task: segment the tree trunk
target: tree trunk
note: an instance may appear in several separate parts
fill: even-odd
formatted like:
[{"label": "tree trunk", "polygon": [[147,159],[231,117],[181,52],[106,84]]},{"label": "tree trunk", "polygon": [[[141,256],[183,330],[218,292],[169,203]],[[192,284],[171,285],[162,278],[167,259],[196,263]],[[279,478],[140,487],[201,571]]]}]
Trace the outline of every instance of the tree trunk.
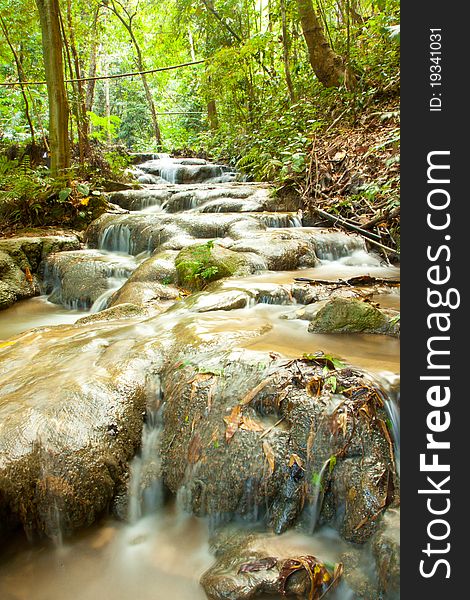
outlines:
[{"label": "tree trunk", "polygon": [[296,0],[302,27],[304,37],[308,48],[309,58],[312,68],[320,82],[327,87],[338,87],[344,83],[347,85],[351,76],[347,72],[340,57],[331,48],[323,32],[320,21],[312,5],[312,0]]},{"label": "tree trunk", "polygon": [[89,126],[89,121],[87,113],[84,86],[81,80],[82,74],[78,52],[75,40],[75,34],[72,13],[72,7],[71,0],[67,0],[67,22],[69,33],[70,47],[72,55],[76,81],[76,95],[78,122],[77,123],[78,141],[79,145],[80,163],[83,167],[86,158],[90,152],[90,148],[88,136]]},{"label": "tree trunk", "polygon": [[35,0],[39,13],[42,36],[43,53],[47,85],[49,109],[49,141],[51,156],[51,175],[56,176],[65,172],[70,166],[70,148],[68,136],[68,124],[69,112],[64,79],[62,51],[62,41],[60,32],[59,9],[58,0]]},{"label": "tree trunk", "polygon": [[[98,46],[98,27],[99,7],[95,12],[93,20],[92,31],[93,35],[89,61],[88,74],[89,81],[87,82],[86,91],[86,99],[85,103],[87,112],[92,111],[94,101],[95,87],[96,81],[93,79],[96,75],[97,70]],[[90,130],[90,123],[88,129]]]},{"label": "tree trunk", "polygon": [[283,58],[286,81],[288,89],[291,102],[295,102],[295,93],[291,74],[289,53],[290,51],[290,41],[288,29],[287,24],[287,20],[285,0],[281,0],[280,5],[282,25]]},{"label": "tree trunk", "polygon": [[[142,71],[145,71],[144,63],[141,50],[133,29],[133,20],[137,13],[131,14],[126,7],[125,3],[118,0],[114,0],[109,4],[104,5],[115,14],[127,31],[135,48],[137,66],[141,76],[147,102],[150,110],[154,135],[158,149],[162,148],[162,136],[157,117],[155,105],[146,74]],[[127,19],[123,17],[123,13],[126,15]],[[116,7],[119,6],[122,12]]]},{"label": "tree trunk", "polygon": [[207,105],[208,117],[209,124],[211,129],[213,130],[217,130],[219,126],[218,116],[216,102],[214,99],[208,101]]}]

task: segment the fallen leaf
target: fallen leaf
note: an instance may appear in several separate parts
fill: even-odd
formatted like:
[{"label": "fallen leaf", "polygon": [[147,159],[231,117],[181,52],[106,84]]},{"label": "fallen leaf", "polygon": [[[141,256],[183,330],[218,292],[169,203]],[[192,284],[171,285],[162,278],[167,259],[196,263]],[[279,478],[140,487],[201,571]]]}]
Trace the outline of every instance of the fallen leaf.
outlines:
[{"label": "fallen leaf", "polygon": [[7,341],[3,342],[0,342],[0,349],[6,347],[8,347],[15,344],[17,342],[15,341]]},{"label": "fallen leaf", "polygon": [[[294,573],[302,570],[306,571],[310,581],[310,588],[308,598],[310,600],[321,600],[331,586],[335,581],[325,565],[314,556],[308,555],[285,560],[281,569],[279,577],[280,591],[282,595],[287,596],[287,592],[286,588],[289,577]],[[341,575],[342,571],[338,570],[339,578]]]},{"label": "fallen leaf", "polygon": [[342,432],[343,437],[345,437],[347,432],[347,424],[348,420],[347,416],[347,412],[344,412],[337,414],[335,423],[334,424],[333,431],[334,435],[340,431]]},{"label": "fallen leaf", "polygon": [[238,429],[240,425],[242,417],[241,412],[241,405],[236,405],[232,410],[230,416],[224,417],[224,421],[226,424],[226,433],[225,431],[226,442],[229,442]]},{"label": "fallen leaf", "polygon": [[269,476],[270,476],[274,473],[275,467],[275,456],[274,451],[270,445],[267,441],[263,441],[263,450],[269,466]]},{"label": "fallen leaf", "polygon": [[274,557],[267,557],[261,559],[245,563],[240,566],[238,573],[247,573],[256,572],[264,570],[270,570],[278,563],[278,559]]},{"label": "fallen leaf", "polygon": [[265,388],[272,380],[274,378],[270,377],[269,377],[256,386],[256,387],[249,391],[241,401],[240,404],[243,405],[249,404],[256,396],[259,392]]},{"label": "fallen leaf", "polygon": [[240,427],[240,429],[250,431],[256,432],[260,432],[264,431],[264,427],[258,422],[251,418],[246,416],[243,416],[241,420]]},{"label": "fallen leaf", "polygon": [[201,437],[198,433],[194,433],[196,434],[192,437],[188,447],[188,462],[191,464],[195,464],[200,459],[201,455],[201,450],[202,442]]},{"label": "fallen leaf", "polygon": [[290,457],[288,466],[291,468],[294,464],[295,464],[302,469],[304,468],[303,466],[303,462],[302,460],[297,454],[293,453]]},{"label": "fallen leaf", "polygon": [[321,391],[322,381],[323,380],[319,377],[312,377],[309,381],[306,386],[306,390],[308,394],[312,397],[318,397]]},{"label": "fallen leaf", "polygon": [[25,269],[25,277],[29,284],[33,283],[33,277],[30,270],[28,266],[26,266]]}]

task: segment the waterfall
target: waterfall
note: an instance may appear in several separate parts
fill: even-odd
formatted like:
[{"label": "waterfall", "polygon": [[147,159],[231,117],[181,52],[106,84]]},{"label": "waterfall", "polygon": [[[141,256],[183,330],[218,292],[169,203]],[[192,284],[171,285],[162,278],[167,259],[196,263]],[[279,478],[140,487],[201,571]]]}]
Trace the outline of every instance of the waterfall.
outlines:
[{"label": "waterfall", "polygon": [[148,402],[146,418],[142,433],[142,441],[140,453],[133,460],[130,467],[130,477],[128,491],[128,517],[130,522],[134,523],[142,517],[155,512],[163,504],[163,487],[161,479],[161,458],[162,414],[163,408],[161,387],[159,378],[155,378],[150,386],[148,394]]},{"label": "waterfall", "polygon": [[100,234],[98,242],[98,249],[107,250],[113,252],[129,254],[129,255],[133,254],[134,244],[130,228],[126,225],[119,224],[113,224],[105,228],[103,232]]}]

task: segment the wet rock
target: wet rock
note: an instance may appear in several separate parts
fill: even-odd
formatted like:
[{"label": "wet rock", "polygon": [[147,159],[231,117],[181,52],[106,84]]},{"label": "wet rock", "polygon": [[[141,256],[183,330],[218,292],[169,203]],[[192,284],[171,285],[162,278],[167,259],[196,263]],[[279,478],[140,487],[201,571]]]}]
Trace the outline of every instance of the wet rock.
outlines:
[{"label": "wet rock", "polygon": [[139,265],[129,278],[128,282],[157,282],[166,285],[172,284],[176,282],[176,272],[175,261],[178,251],[170,250],[159,252],[154,254]]},{"label": "wet rock", "polygon": [[[281,595],[280,572],[284,561],[289,558],[289,554],[273,556],[269,549],[269,538],[254,534],[243,535],[234,534],[231,540],[225,539],[223,543],[224,549],[217,552],[215,565],[202,575],[200,582],[210,600],[250,600],[264,594],[278,597]],[[304,571],[289,578],[286,590],[290,596],[305,597],[311,587],[307,575]],[[252,572],[243,572],[243,566],[254,561],[260,561],[260,567],[264,560],[265,567]]]},{"label": "wet rock", "polygon": [[220,291],[216,292],[203,292],[194,295],[185,303],[192,311],[199,312],[207,312],[223,310],[228,311],[244,308],[250,304],[252,297],[248,292],[241,290],[234,290]]},{"label": "wet rock", "polygon": [[132,353],[135,341],[114,323],[94,323],[89,325],[42,328],[14,339],[11,344],[0,350],[1,369],[0,402],[0,514],[8,515],[10,522],[20,523],[28,532],[39,531],[53,537],[58,535],[60,529],[67,533],[79,527],[88,526],[107,509],[127,470],[127,464],[140,443],[143,415],[147,401],[146,363],[140,352]]},{"label": "wet rock", "polygon": [[375,559],[380,592],[385,600],[397,600],[400,596],[400,515],[399,510],[391,509],[383,516],[377,532],[371,540],[371,546],[373,555]]},{"label": "wet rock", "polygon": [[[299,533],[295,534],[290,533],[278,536],[262,532],[255,533],[229,527],[225,527],[214,534],[211,541],[211,550],[215,553],[216,563],[203,574],[200,581],[206,593],[211,600],[236,600],[270,596],[277,598],[283,597],[280,576],[286,561],[302,556],[314,556],[324,569],[324,560],[329,563],[328,573],[337,561],[335,555],[324,540],[313,539]],[[287,579],[286,588],[287,597],[308,598],[310,590],[310,581],[305,570],[301,570]],[[345,597],[350,597],[351,591],[348,587],[348,583],[343,580],[337,582],[336,588],[327,592],[327,583],[324,587],[328,597],[338,600]]]},{"label": "wet rock", "polygon": [[[219,358],[215,351],[204,360],[204,355],[182,358],[178,368],[173,367],[164,373],[163,381],[167,400],[164,419],[162,470],[165,483],[175,493],[180,491],[188,509],[199,515],[208,514],[217,519],[229,518],[234,514],[252,518],[263,517],[276,532],[282,532],[296,523],[301,516],[314,525],[312,510],[318,510],[321,522],[330,524],[338,529],[344,538],[356,542],[365,542],[377,528],[376,515],[395,498],[396,481],[393,452],[386,426],[386,415],[376,388],[359,374],[352,371],[323,373],[323,366],[312,361],[290,361],[286,367],[270,355],[257,353],[229,354]],[[362,389],[364,393],[353,399],[333,393],[331,376],[338,387]],[[347,419],[339,418],[334,409],[340,405],[347,407]],[[331,433],[338,417],[340,423],[332,440]],[[333,455],[335,459],[334,467],[325,469]],[[322,495],[317,495],[317,485],[321,485]],[[233,436],[226,432],[234,428]]]},{"label": "wet rock", "polygon": [[0,310],[9,307],[18,300],[28,298],[37,294],[39,289],[37,282],[34,281],[31,273],[28,281],[27,273],[22,270],[9,254],[0,251]]},{"label": "wet rock", "polygon": [[121,319],[144,318],[149,315],[147,310],[145,310],[142,306],[130,303],[123,303],[116,306],[86,316],[79,319],[75,322],[76,325],[93,323],[97,323],[105,321],[112,321]]},{"label": "wet rock", "polygon": [[166,285],[154,282],[127,281],[111,298],[109,302],[109,307],[116,307],[123,304],[133,304],[138,306],[142,306],[160,304],[160,308],[168,307],[172,305],[174,301],[180,297],[180,293],[178,289],[170,285]]},{"label": "wet rock", "polygon": [[313,333],[350,333],[355,332],[385,334],[398,336],[399,332],[399,315],[396,311],[384,310],[377,307],[372,303],[352,298],[334,298],[319,304],[313,305],[305,309],[302,317],[310,321],[308,330]]},{"label": "wet rock", "polygon": [[17,237],[0,240],[0,310],[9,307],[16,301],[34,296],[39,293],[39,283],[36,275],[40,262],[50,254],[64,250],[76,249],[80,247],[80,243],[77,237],[73,235],[58,235],[54,236]]},{"label": "wet rock", "polygon": [[139,169],[151,175],[158,176],[171,183],[177,184],[200,183],[216,177],[220,177],[223,173],[223,167],[219,165],[211,164],[201,159],[165,159],[167,158],[148,161],[139,165]]},{"label": "wet rock", "polygon": [[66,252],[50,255],[42,266],[44,283],[43,284],[44,292],[49,295],[49,301],[72,308],[89,309],[102,296],[115,286],[117,280],[122,280],[121,284],[132,273],[136,266],[135,262],[130,258],[106,255],[93,250],[86,250],[78,252]]},{"label": "wet rock", "polygon": [[166,188],[159,188],[161,189],[127,190],[109,194],[109,198],[110,202],[114,203],[127,210],[140,211],[152,206],[159,207],[172,196],[172,192]]},{"label": "wet rock", "polygon": [[79,249],[81,245],[77,236],[73,235],[52,235],[50,236],[16,237],[0,240],[0,251],[9,255],[22,270],[27,266],[32,272],[36,272],[41,262],[50,254],[59,252]]}]

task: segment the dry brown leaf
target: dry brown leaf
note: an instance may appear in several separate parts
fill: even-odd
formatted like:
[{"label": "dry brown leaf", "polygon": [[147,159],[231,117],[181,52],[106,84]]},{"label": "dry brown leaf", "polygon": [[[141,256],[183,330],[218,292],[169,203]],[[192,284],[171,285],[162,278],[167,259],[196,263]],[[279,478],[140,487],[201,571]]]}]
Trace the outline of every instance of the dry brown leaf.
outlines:
[{"label": "dry brown leaf", "polygon": [[33,277],[30,270],[28,266],[26,266],[25,271],[25,277],[29,284],[33,283]]},{"label": "dry brown leaf", "polygon": [[314,397],[318,397],[321,391],[322,381],[321,377],[312,377],[307,384],[306,389],[307,393],[311,396]]},{"label": "dry brown leaf", "polygon": [[274,472],[275,468],[275,456],[274,451],[270,445],[267,441],[263,441],[263,450],[269,466],[269,473],[270,477]]},{"label": "dry brown leaf", "polygon": [[335,434],[339,431],[341,431],[343,435],[343,437],[345,437],[347,432],[347,415],[346,411],[341,413],[337,414],[336,418],[335,429]]},{"label": "dry brown leaf", "polygon": [[288,466],[291,467],[295,464],[302,469],[304,468],[303,466],[303,462],[302,460],[297,454],[293,453],[290,457]]},{"label": "dry brown leaf", "polygon": [[260,432],[264,431],[264,428],[260,423],[250,417],[244,416],[241,418],[240,429],[250,431],[256,432]]},{"label": "dry brown leaf", "polygon": [[241,412],[241,405],[236,405],[232,410],[229,416],[223,418],[226,425],[226,430],[225,434],[226,440],[228,443],[238,429],[240,425],[242,417]]},{"label": "dry brown leaf", "polygon": [[199,433],[195,433],[190,442],[188,448],[188,460],[189,464],[194,464],[199,461],[201,456],[202,442],[201,437]]},{"label": "dry brown leaf", "polygon": [[273,377],[268,377],[268,378],[264,380],[254,388],[247,393],[243,399],[242,399],[240,404],[243,405],[249,404],[256,396],[261,390],[262,390],[272,381]]}]

